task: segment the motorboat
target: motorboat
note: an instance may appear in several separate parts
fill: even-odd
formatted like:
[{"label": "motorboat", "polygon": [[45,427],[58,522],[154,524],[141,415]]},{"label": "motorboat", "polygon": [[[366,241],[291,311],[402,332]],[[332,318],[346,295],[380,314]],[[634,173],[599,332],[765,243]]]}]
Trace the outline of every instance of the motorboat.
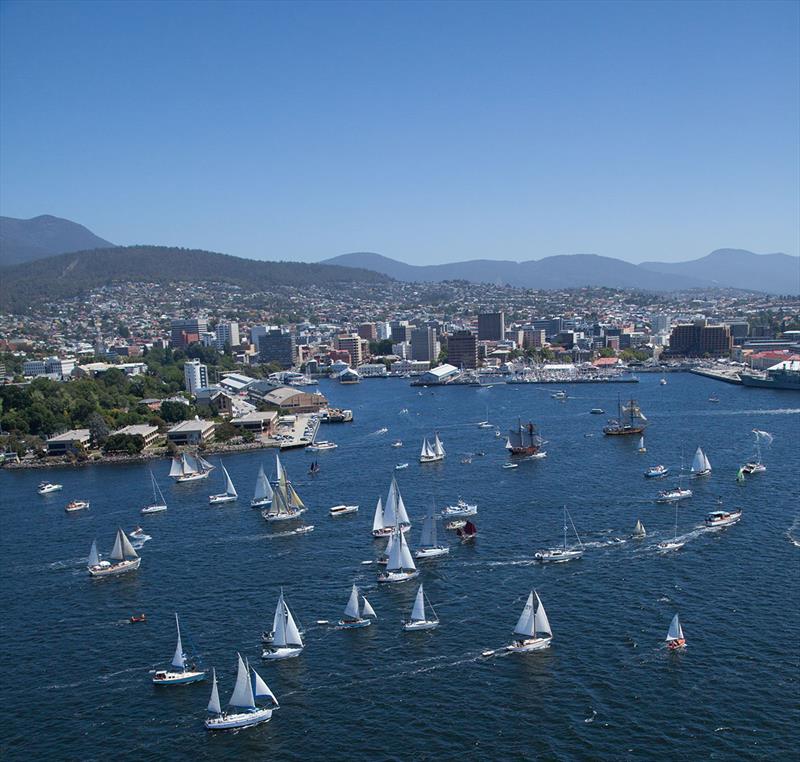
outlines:
[{"label": "motorboat", "polygon": [[138,526],[128,534],[133,539],[140,540],[144,539],[148,536],[141,527]]},{"label": "motorboat", "polygon": [[312,444],[307,447],[307,450],[311,452],[320,452],[335,449],[339,446],[333,442],[327,441],[320,441]]},{"label": "motorboat", "polygon": [[649,467],[647,471],[643,472],[646,478],[660,478],[666,476],[669,472],[670,468],[660,464],[658,465]]},{"label": "motorboat", "polygon": [[209,504],[218,504],[236,501],[238,499],[238,495],[227,471],[225,467],[220,462],[220,466],[225,477],[225,492],[219,494],[209,495]]},{"label": "motorboat", "polygon": [[[341,629],[356,629],[370,626],[372,622],[371,617],[377,618],[375,611],[364,596],[360,594],[357,586],[353,584],[350,597],[347,605],[344,611],[344,617],[338,621],[337,626]],[[359,597],[362,601],[359,605]]]},{"label": "motorboat", "polygon": [[391,446],[394,448],[398,448],[403,446],[403,442],[399,440],[394,442],[393,442]]},{"label": "motorboat", "polygon": [[403,470],[409,467],[409,463],[405,462],[406,463],[400,463],[395,466],[395,470]]},{"label": "motorboat", "polygon": [[336,517],[346,515],[354,514],[358,512],[359,506],[357,505],[350,505],[340,504],[330,508],[329,513],[330,517]]},{"label": "motorboat", "polygon": [[767,470],[765,465],[759,462],[749,462],[742,466],[742,471],[746,474],[764,473]]},{"label": "motorboat", "polygon": [[[216,731],[237,729],[255,726],[269,721],[274,710],[280,708],[277,699],[258,673],[238,655],[238,669],[236,682],[229,704],[231,711],[223,711],[220,703],[215,669],[213,672],[211,697],[207,709],[209,715],[204,724],[208,730]],[[261,707],[256,702],[260,699],[269,699],[270,707]]]},{"label": "motorboat", "polygon": [[53,492],[63,490],[63,485],[54,483],[46,482],[42,482],[38,485],[37,492],[41,495],[45,495]]},{"label": "motorboat", "polygon": [[519,467],[519,465],[520,464],[507,462],[502,465],[503,470],[504,469],[515,469]]},{"label": "motorboat", "polygon": [[[568,511],[564,507],[563,522],[564,542],[563,547],[554,547],[537,551],[534,555],[534,559],[542,563],[562,563],[577,559],[582,557],[584,553],[584,548],[576,530]],[[567,520],[568,516],[578,542],[578,546],[567,546]]]},{"label": "motorboat", "polygon": [[155,479],[152,469],[150,472],[152,488],[153,488],[153,502],[140,510],[140,514],[152,514],[162,512],[167,510],[167,505],[161,490]]},{"label": "motorboat", "polygon": [[441,511],[441,515],[445,518],[467,517],[476,515],[478,511],[478,507],[477,504],[469,504],[460,497],[455,505],[447,506]]},{"label": "motorboat", "polygon": [[667,379],[663,377],[662,377],[659,382],[661,386],[666,385],[667,385]]},{"label": "motorboat", "polygon": [[422,584],[420,584],[417,593],[411,615],[409,620],[403,622],[403,631],[419,631],[435,629],[439,624],[439,619],[429,600],[427,602],[432,615],[429,616],[426,611],[425,604],[427,597],[424,593]]},{"label": "motorboat", "polygon": [[743,513],[741,508],[730,511],[726,511],[722,509],[722,501],[719,499],[717,509],[708,513],[705,518],[704,522],[706,526],[710,528],[725,527],[733,525],[740,521]]},{"label": "motorboat", "polygon": [[454,520],[449,522],[445,525],[445,529],[450,530],[457,530],[461,529],[465,527],[468,521],[461,519],[457,519],[459,520]]},{"label": "motorboat", "polygon": [[542,603],[536,591],[532,590],[527,600],[524,608],[514,629],[515,640],[506,647],[507,651],[515,653],[526,653],[545,649],[550,646],[552,639],[552,630]]},{"label": "motorboat", "polygon": [[69,513],[86,509],[90,508],[90,502],[85,500],[73,500],[68,503],[65,507],[65,511]]},{"label": "motorboat", "polygon": [[712,403],[719,403],[719,397],[716,397],[718,396],[711,394],[713,395],[709,396],[708,401]]},{"label": "motorboat", "polygon": [[604,409],[600,408],[593,408],[590,410],[590,414],[596,415],[600,415],[605,414],[605,413]]},{"label": "motorboat", "polygon": [[566,400],[568,395],[566,391],[560,390],[551,394],[551,399],[562,400]]},{"label": "motorboat", "polygon": [[162,686],[173,685],[183,685],[205,680],[207,671],[201,667],[199,655],[189,656],[184,650],[178,616],[176,612],[175,618],[177,633],[177,645],[169,668],[155,671],[152,680],[154,685]]},{"label": "motorboat", "polygon": [[677,487],[676,488],[667,490],[662,490],[656,499],[656,503],[671,503],[690,498],[693,496],[693,491],[687,488]]},{"label": "motorboat", "polygon": [[141,559],[125,534],[120,527],[117,532],[115,543],[109,557],[111,560],[101,560],[97,548],[96,542],[93,542],[87,563],[87,570],[91,577],[100,577],[113,576],[133,571],[139,568]]},{"label": "motorboat", "polygon": [[148,620],[145,613],[142,613],[138,615],[132,615],[129,619],[129,623],[133,624],[140,623],[144,623]]}]

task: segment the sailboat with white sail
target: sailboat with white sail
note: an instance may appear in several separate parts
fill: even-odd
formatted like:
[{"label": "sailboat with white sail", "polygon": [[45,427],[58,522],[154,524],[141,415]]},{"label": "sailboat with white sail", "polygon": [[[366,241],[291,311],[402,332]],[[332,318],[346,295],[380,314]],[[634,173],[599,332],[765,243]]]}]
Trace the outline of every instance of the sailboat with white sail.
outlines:
[{"label": "sailboat with white sail", "polygon": [[270,508],[262,512],[263,518],[268,522],[278,522],[298,519],[307,509],[305,505],[294,488],[285,469],[282,465],[278,454],[276,452],[276,465],[277,479],[274,483],[272,502]]},{"label": "sailboat with white sail", "polygon": [[641,539],[645,538],[647,534],[644,525],[638,518],[635,527],[633,531],[632,537],[636,539]]},{"label": "sailboat with white sail", "polygon": [[692,478],[702,477],[710,474],[712,470],[711,465],[707,456],[699,445],[695,453],[691,467],[691,472]]},{"label": "sailboat with white sail", "polygon": [[[342,629],[352,629],[370,626],[372,622],[370,617],[378,618],[365,596],[361,595],[357,586],[353,584],[348,602],[344,611],[344,617],[338,623],[338,627]],[[361,605],[359,602],[359,597],[361,600]]]},{"label": "sailboat with white sail", "polygon": [[638,452],[641,453],[646,453],[647,451],[645,444],[645,440],[643,434],[640,438],[638,445]]},{"label": "sailboat with white sail", "polygon": [[[238,670],[234,690],[228,705],[232,711],[223,711],[220,702],[215,669],[213,672],[211,697],[207,708],[208,714],[204,724],[207,729],[217,731],[250,727],[267,722],[271,719],[273,711],[279,708],[277,699],[260,675],[238,655]],[[267,707],[258,705],[258,699],[268,699],[271,705]]]},{"label": "sailboat with white sail", "polygon": [[682,486],[684,467],[682,455],[681,460],[681,466],[678,478],[678,482],[676,487],[669,489],[660,491],[656,499],[656,503],[671,503],[690,498],[693,496],[693,491]]},{"label": "sailboat with white sail", "polygon": [[102,577],[118,575],[139,569],[141,559],[121,528],[117,531],[115,543],[109,558],[112,560],[101,560],[97,549],[96,540],[92,544],[87,565],[88,573],[93,577]]},{"label": "sailboat with white sail", "polygon": [[402,532],[396,528],[393,538],[385,571],[379,573],[377,580],[380,583],[398,583],[407,581],[418,576],[419,572],[416,568],[414,560]]},{"label": "sailboat with white sail", "polygon": [[186,483],[208,478],[208,476],[215,467],[196,452],[195,456],[188,453],[184,453],[179,457],[173,458],[169,474],[170,477],[174,478],[176,483]]},{"label": "sailboat with white sail", "polygon": [[281,589],[273,621],[273,629],[271,645],[263,650],[262,658],[268,660],[278,660],[297,657],[304,650],[304,645],[300,631],[284,598],[283,589]]},{"label": "sailboat with white sail", "polygon": [[372,532],[373,537],[390,537],[397,527],[404,533],[409,531],[411,524],[406,508],[395,477],[393,475],[385,504],[384,505],[379,497],[374,514]]},{"label": "sailboat with white sail", "polygon": [[418,560],[425,560],[440,557],[449,554],[450,550],[448,546],[443,544],[438,540],[437,525],[437,518],[433,510],[424,519],[421,539],[420,544],[413,556]]},{"label": "sailboat with white sail", "polygon": [[206,670],[201,667],[200,660],[197,655],[189,656],[183,649],[179,619],[176,612],[175,619],[177,634],[177,645],[169,668],[156,671],[152,680],[153,684],[161,686],[172,685],[183,685],[203,680],[206,676]]},{"label": "sailboat with white sail", "polygon": [[211,495],[209,497],[209,504],[215,504],[237,501],[238,495],[227,470],[220,460],[220,466],[225,478],[225,492],[223,493]]},{"label": "sailboat with white sail", "polygon": [[486,428],[484,429],[494,428],[494,424],[491,423],[489,419],[489,409],[487,404],[486,409],[486,418],[482,421],[478,422],[477,427],[480,428]]},{"label": "sailboat with white sail", "polygon": [[686,648],[686,641],[682,627],[682,626],[679,620],[679,615],[676,613],[671,622],[665,641],[669,650],[674,651]]},{"label": "sailboat with white sail", "polygon": [[427,597],[424,593],[422,584],[420,584],[416,596],[410,619],[403,623],[403,631],[417,631],[435,629],[439,624],[439,619],[431,603],[427,599],[428,607],[432,615],[428,615],[425,605]]},{"label": "sailboat with white sail", "polygon": [[[561,563],[581,558],[584,553],[584,548],[571,517],[565,506],[564,511],[563,531],[564,533],[564,542],[563,547],[555,547],[539,551],[534,554],[534,558],[541,563]],[[578,542],[578,546],[567,546],[567,521],[568,517],[573,529],[573,531]]]},{"label": "sailboat with white sail", "polygon": [[153,491],[153,502],[149,505],[141,509],[140,514],[151,514],[166,511],[167,507],[165,499],[152,471],[150,470],[151,479]]},{"label": "sailboat with white sail", "polygon": [[510,652],[523,653],[545,649],[549,647],[553,637],[551,627],[541,600],[536,591],[532,590],[527,600],[523,610],[514,629],[515,640],[505,648]]},{"label": "sailboat with white sail", "polygon": [[685,544],[686,540],[678,538],[678,503],[676,500],[675,505],[675,514],[674,537],[672,540],[663,541],[656,546],[661,551],[670,551],[680,549]]},{"label": "sailboat with white sail", "polygon": [[763,473],[767,470],[762,461],[761,444],[763,440],[768,446],[772,444],[773,440],[773,435],[768,432],[761,430],[753,429],[752,431],[755,435],[755,458],[747,462],[740,470],[742,474],[748,474]]},{"label": "sailboat with white sail", "polygon": [[262,465],[260,464],[255,487],[254,496],[251,502],[251,508],[259,508],[267,506],[272,503],[273,495],[273,490],[267,478]]},{"label": "sailboat with white sail", "polygon": [[419,463],[428,463],[441,461],[445,458],[446,452],[440,439],[437,432],[431,445],[427,438],[424,439],[419,459]]}]

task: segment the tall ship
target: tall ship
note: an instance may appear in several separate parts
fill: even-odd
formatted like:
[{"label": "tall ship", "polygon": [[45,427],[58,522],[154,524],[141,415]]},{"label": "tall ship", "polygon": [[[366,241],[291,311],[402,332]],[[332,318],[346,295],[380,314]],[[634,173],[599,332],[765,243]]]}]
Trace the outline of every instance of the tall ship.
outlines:
[{"label": "tall ship", "polygon": [[300,517],[307,509],[301,498],[297,493],[288,477],[285,469],[282,465],[276,452],[276,463],[277,479],[274,485],[271,506],[261,514],[267,522],[274,522],[292,520]]},{"label": "tall ship", "polygon": [[509,430],[507,439],[506,448],[512,456],[521,455],[528,456],[538,454],[544,441],[538,434],[536,426],[530,421],[524,426],[519,418],[517,425]]},{"label": "tall ship", "polygon": [[752,370],[740,372],[739,377],[742,384],[749,387],[756,387],[800,391],[800,360],[786,360],[775,365],[760,373]]},{"label": "tall ship", "polygon": [[603,429],[604,435],[640,435],[644,433],[645,429],[646,418],[642,412],[636,400],[632,398],[624,405],[618,399],[618,417],[609,421]]},{"label": "tall ship", "polygon": [[182,483],[206,479],[210,473],[215,467],[198,454],[194,455],[185,453],[178,457],[173,458],[169,474],[174,479],[176,483]]}]

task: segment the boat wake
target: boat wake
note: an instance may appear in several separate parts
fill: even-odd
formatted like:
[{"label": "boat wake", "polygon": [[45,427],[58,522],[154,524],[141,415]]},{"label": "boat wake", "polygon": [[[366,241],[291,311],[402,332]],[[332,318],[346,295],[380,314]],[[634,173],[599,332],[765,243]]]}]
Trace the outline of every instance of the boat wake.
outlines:
[{"label": "boat wake", "polygon": [[592,709],[592,715],[589,717],[584,719],[584,723],[592,723],[596,717],[597,715],[597,711]]},{"label": "boat wake", "polygon": [[152,536],[145,534],[132,542],[132,546],[136,551],[142,548],[146,542],[152,539]]},{"label": "boat wake", "polygon": [[305,534],[310,532],[314,530],[314,525],[302,527],[296,529],[264,535],[264,537],[269,539],[274,538],[291,536]]},{"label": "boat wake", "polygon": [[796,547],[800,547],[800,537],[797,535],[800,535],[800,513],[795,519],[793,523],[787,531],[786,535],[791,543]]}]

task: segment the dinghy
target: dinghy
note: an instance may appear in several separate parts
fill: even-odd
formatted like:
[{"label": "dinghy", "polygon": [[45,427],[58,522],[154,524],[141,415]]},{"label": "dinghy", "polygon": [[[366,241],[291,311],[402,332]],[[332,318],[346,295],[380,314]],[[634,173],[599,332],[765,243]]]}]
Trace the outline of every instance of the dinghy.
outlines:
[{"label": "dinghy", "polygon": [[377,579],[378,583],[398,583],[407,581],[418,576],[419,572],[416,568],[414,560],[406,542],[405,537],[401,531],[395,529],[386,567],[386,570],[380,573]]},{"label": "dinghy", "polygon": [[285,600],[282,588],[281,589],[273,621],[273,630],[271,646],[262,651],[262,658],[268,660],[278,660],[297,657],[305,649],[299,629]]},{"label": "dinghy", "polygon": [[411,614],[410,619],[403,623],[403,627],[404,631],[417,631],[435,629],[439,624],[439,620],[429,600],[428,605],[432,613],[431,618],[426,614],[425,603],[426,597],[423,590],[423,585],[420,583]]},{"label": "dinghy", "polygon": [[377,617],[373,609],[365,597],[361,595],[362,603],[361,608],[359,605],[359,591],[356,585],[353,584],[350,597],[344,612],[344,617],[338,623],[338,627],[342,629],[348,629],[361,628],[370,626],[372,622],[370,617]]},{"label": "dinghy", "polygon": [[95,541],[92,545],[87,565],[88,573],[93,577],[101,577],[118,575],[138,569],[142,560],[121,528],[117,532],[116,539],[110,557],[111,561],[100,560]]},{"label": "dinghy", "polygon": [[552,631],[545,610],[537,592],[533,590],[530,594],[514,630],[515,640],[505,648],[510,652],[523,653],[545,649],[549,647],[552,640]]},{"label": "dinghy", "polygon": [[272,503],[273,495],[273,490],[267,478],[262,465],[260,464],[254,492],[254,496],[251,502],[251,508],[259,508],[267,506]]},{"label": "dinghy", "polygon": [[[251,727],[269,721],[274,710],[280,708],[277,699],[258,673],[243,661],[242,657],[238,654],[238,668],[236,681],[233,693],[229,702],[232,711],[223,711],[220,702],[215,669],[213,672],[211,697],[207,709],[209,715],[204,724],[207,729],[215,731]],[[269,699],[270,707],[262,707],[257,704],[257,699]]]},{"label": "dinghy", "polygon": [[184,651],[182,643],[180,626],[177,612],[175,618],[177,633],[177,642],[176,649],[169,668],[164,670],[159,670],[154,673],[152,681],[154,685],[164,686],[169,685],[183,685],[204,680],[207,672],[199,666],[200,659],[196,656],[190,659]]},{"label": "dinghy", "polygon": [[686,642],[678,614],[676,613],[672,620],[665,640],[670,651],[674,651],[686,648]]},{"label": "dinghy", "polygon": [[150,514],[162,512],[167,510],[167,506],[162,491],[161,491],[151,470],[150,472],[152,488],[153,488],[153,503],[142,508],[140,512],[142,514]]}]

